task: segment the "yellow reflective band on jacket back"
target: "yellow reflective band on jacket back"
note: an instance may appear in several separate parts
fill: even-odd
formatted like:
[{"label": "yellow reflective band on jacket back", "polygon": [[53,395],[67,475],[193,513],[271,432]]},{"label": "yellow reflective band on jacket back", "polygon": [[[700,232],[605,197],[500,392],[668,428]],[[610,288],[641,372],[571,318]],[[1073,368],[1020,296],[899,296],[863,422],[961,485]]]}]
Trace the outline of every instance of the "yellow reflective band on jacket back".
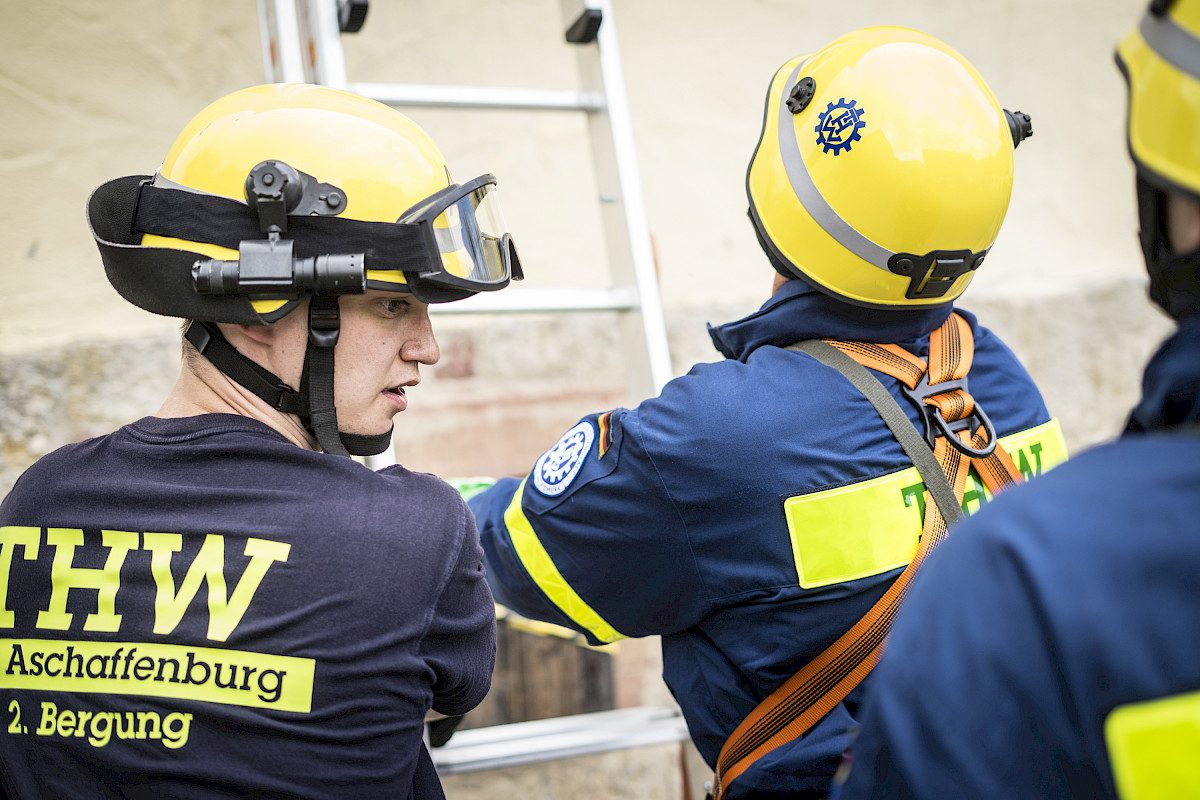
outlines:
[{"label": "yellow reflective band on jacket back", "polygon": [[1118,707],[1111,712],[1105,721],[1104,732],[1118,795],[1123,800],[1164,800],[1171,798],[1200,797],[1200,771],[1196,767],[1196,757],[1200,750],[1200,691],[1177,696]]},{"label": "yellow reflective band on jacket back", "polygon": [[529,574],[552,602],[567,616],[602,642],[610,643],[627,637],[619,633],[587,604],[575,591],[561,574],[537,536],[521,508],[522,499],[526,481],[522,481],[504,515],[504,521],[515,551]]},{"label": "yellow reflective band on jacket back", "polygon": [[[785,499],[784,508],[800,587],[814,588],[879,574],[908,564],[915,553],[924,522],[925,487],[915,466],[905,470],[849,485]],[[1042,425],[1000,439],[1027,481],[1067,458],[1060,425],[1056,419]],[[968,479],[962,507],[969,514],[990,499],[990,493],[972,471]]]}]

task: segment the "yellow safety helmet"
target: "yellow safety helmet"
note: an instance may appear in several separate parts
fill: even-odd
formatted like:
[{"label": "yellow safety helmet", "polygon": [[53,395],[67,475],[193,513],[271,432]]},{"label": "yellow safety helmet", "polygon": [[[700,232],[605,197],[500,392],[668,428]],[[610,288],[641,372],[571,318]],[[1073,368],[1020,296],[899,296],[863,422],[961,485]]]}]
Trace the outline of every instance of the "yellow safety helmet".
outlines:
[{"label": "yellow safety helmet", "polygon": [[[210,104],[185,126],[154,176],[127,176],[101,185],[88,200],[88,217],[110,281],[127,300],[152,312],[191,320],[184,337],[218,368],[278,410],[297,414],[327,452],[361,455],[379,453],[390,444],[390,434],[358,435],[338,430],[333,395],[333,360],[340,324],[337,296],[371,289],[410,293],[425,302],[442,303],[501,288],[522,275],[519,260],[497,203],[494,176],[484,175],[461,185],[453,183],[442,154],[426,134],[402,113],[356,94],[314,85],[274,84],[237,91]],[[271,324],[307,300],[309,304],[309,343],[300,387],[290,387],[232,348],[215,323]]]},{"label": "yellow safety helmet", "polygon": [[746,181],[752,219],[761,243],[777,269],[850,303],[872,307],[917,308],[949,303],[961,294],[996,238],[1008,206],[1013,179],[1013,149],[1033,132],[1027,115],[1003,111],[982,78],[960,54],[930,35],[899,27],[873,27],[850,33],[815,53],[794,58],[779,68],[768,89],[762,134],[749,165]]},{"label": "yellow safety helmet", "polygon": [[494,178],[487,174],[460,186],[452,182],[443,156],[427,134],[404,115],[388,106],[346,91],[305,84],[271,84],[240,90],[215,101],[192,119],[174,142],[156,175],[116,179],[99,188],[89,201],[89,217],[113,285],[130,301],[157,313],[218,322],[268,323],[284,315],[307,295],[361,292],[368,288],[413,293],[426,302],[443,302],[502,288],[521,274],[520,263],[498,207]]},{"label": "yellow safety helmet", "polygon": [[1128,148],[1136,169],[1141,241],[1150,278],[1150,297],[1176,319],[1200,312],[1200,255],[1171,253],[1166,231],[1165,192],[1177,192],[1200,200],[1200,3],[1195,0],[1154,0],[1136,28],[1119,43],[1115,59],[1128,83]]}]

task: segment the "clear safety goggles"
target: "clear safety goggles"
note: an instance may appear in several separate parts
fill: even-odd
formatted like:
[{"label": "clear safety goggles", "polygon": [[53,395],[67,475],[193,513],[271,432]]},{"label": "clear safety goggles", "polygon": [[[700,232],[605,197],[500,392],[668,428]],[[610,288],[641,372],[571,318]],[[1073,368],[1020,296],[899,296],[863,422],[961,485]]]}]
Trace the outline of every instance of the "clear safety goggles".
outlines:
[{"label": "clear safety goggles", "polygon": [[[186,265],[196,294],[209,298],[247,297],[253,300],[294,301],[308,294],[360,293],[368,289],[410,293],[426,303],[450,302],[481,292],[499,290],[524,274],[498,202],[495,178],[490,174],[437,191],[390,224],[339,217],[346,204],[345,193],[281,162],[267,160],[254,167],[247,180],[247,203],[198,191],[162,179],[113,181],[112,191],[101,192],[93,226],[211,244],[239,251],[237,260],[198,259],[193,251],[165,249],[155,257]],[[126,261],[115,244],[106,251],[119,269]],[[109,194],[125,196],[121,204],[109,202]],[[177,307],[180,303],[163,301],[164,307]]]},{"label": "clear safety goggles", "polygon": [[[518,255],[499,203],[498,190],[494,176],[487,173],[464,184],[451,186],[434,194],[402,215],[398,224],[417,227],[424,240],[427,258],[420,268],[401,267],[410,290],[419,299],[429,302],[444,302],[451,295],[465,295],[502,288],[512,279],[521,280],[523,275]],[[373,275],[368,273],[368,287],[372,284]]]}]

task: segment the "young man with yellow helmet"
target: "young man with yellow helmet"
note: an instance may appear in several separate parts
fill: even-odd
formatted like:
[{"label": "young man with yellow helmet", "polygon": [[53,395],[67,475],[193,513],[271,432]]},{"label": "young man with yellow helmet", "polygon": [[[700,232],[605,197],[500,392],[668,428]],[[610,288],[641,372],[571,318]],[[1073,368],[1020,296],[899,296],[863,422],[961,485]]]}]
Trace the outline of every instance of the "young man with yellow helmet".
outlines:
[{"label": "young man with yellow helmet", "polygon": [[495,652],[494,603],[483,577],[478,536],[460,496],[442,480],[394,466],[375,472],[346,456],[381,453],[423,365],[439,360],[427,306],[501,288],[520,273],[515,250],[496,208],[491,175],[456,185],[435,143],[403,114],[351,93],[307,85],[268,85],[236,92],[203,109],[182,132],[155,175],[116,179],[98,188],[88,202],[89,219],[111,283],[126,299],[151,312],[187,319],[181,376],[156,415],[44,456],[23,475],[0,507],[0,632],[9,727],[0,755],[0,785],[12,797],[442,797],[441,787],[422,741],[427,711],[462,714],[483,699],[489,687]]},{"label": "young man with yellow helmet", "polygon": [[1200,796],[1196,730],[1200,711],[1200,610],[1200,389],[1200,1],[1155,0],[1115,53],[1128,85],[1128,145],[1136,173],[1140,228],[1151,298],[1179,324],[1145,368],[1142,396],[1120,438],[1085,452],[1032,485],[1016,488],[961,525],[925,568],[900,613],[876,674],[842,798],[1116,798],[1138,800]]},{"label": "young man with yellow helmet", "polygon": [[[727,798],[824,796],[858,712],[858,679],[869,669],[896,590],[921,541],[936,541],[959,508],[974,509],[997,489],[1037,473],[1063,458],[1061,437],[1030,377],[1000,340],[953,305],[991,249],[1009,203],[1015,145],[1031,132],[1028,116],[1003,110],[977,72],[950,46],[914,30],[885,27],[857,31],[781,66],[769,85],[762,134],[746,174],[750,216],[776,277],[773,294],[757,313],[709,331],[724,361],[697,365],[640,406],[586,416],[537,461],[526,480],[504,479],[469,500],[480,526],[490,583],[499,602],[521,613],[580,630],[597,644],[631,636],[661,635],[665,680],[683,709],[694,743],[718,773],[713,795]],[[896,407],[891,424],[839,369],[796,347],[878,355],[875,384]],[[759,706],[809,665],[837,662],[810,697]],[[870,633],[824,653],[868,616]],[[913,466],[922,451],[937,477]],[[911,431],[902,446],[888,425]],[[809,714],[797,736],[791,720]],[[922,484],[940,481],[932,500]]]}]

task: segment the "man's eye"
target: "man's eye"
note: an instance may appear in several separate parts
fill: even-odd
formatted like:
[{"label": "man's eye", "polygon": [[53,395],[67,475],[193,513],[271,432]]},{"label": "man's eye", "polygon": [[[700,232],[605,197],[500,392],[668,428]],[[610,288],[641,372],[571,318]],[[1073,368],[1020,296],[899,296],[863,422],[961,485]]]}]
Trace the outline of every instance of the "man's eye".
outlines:
[{"label": "man's eye", "polygon": [[404,310],[406,303],[400,299],[388,299],[381,301],[384,309],[389,314],[397,314]]}]

